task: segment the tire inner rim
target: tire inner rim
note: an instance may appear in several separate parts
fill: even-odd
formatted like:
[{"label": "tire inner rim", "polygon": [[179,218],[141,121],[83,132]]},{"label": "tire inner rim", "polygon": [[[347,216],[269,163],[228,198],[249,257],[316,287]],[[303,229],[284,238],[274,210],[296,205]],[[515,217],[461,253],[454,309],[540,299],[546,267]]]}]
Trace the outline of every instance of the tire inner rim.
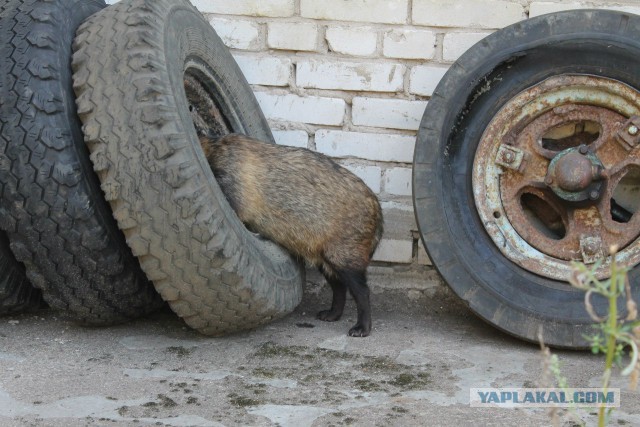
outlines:
[{"label": "tire inner rim", "polygon": [[485,129],[477,149],[473,165],[472,185],[476,207],[486,231],[504,256],[530,272],[553,279],[567,281],[572,273],[571,261],[579,261],[589,265],[600,261],[596,274],[600,279],[608,276],[612,247],[617,248],[616,259],[621,265],[632,266],[640,262],[640,153],[640,93],[628,85],[612,79],[588,75],[558,75],[550,78],[520,93],[504,105]]},{"label": "tire inner rim", "polygon": [[209,77],[206,72],[201,69],[194,64],[187,64],[191,66],[186,69],[183,79],[186,97],[189,104],[190,116],[195,126],[211,136],[219,137],[233,132],[233,126],[229,121],[226,113],[216,101],[214,94],[221,96],[221,91],[217,91],[212,87],[214,80]]}]

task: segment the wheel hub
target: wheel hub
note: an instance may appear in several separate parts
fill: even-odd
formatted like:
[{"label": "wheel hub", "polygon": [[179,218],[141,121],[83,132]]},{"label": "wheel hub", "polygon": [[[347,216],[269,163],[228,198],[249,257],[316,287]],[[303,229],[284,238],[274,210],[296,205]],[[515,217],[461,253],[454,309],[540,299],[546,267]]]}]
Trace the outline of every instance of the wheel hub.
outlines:
[{"label": "wheel hub", "polygon": [[582,145],[578,147],[566,149],[555,156],[550,163],[548,169],[545,182],[552,191],[561,199],[568,202],[579,202],[589,200],[596,200],[601,196],[602,182],[604,167],[602,163],[596,155],[590,152],[586,145]]},{"label": "wheel hub", "polygon": [[572,274],[572,261],[592,262],[603,261],[596,273],[600,278],[608,275],[610,246],[619,248],[617,259],[621,264],[630,266],[640,263],[640,206],[640,148],[636,128],[640,121],[640,92],[620,82],[601,77],[581,75],[560,75],[546,80],[517,95],[502,107],[487,127],[478,145],[474,161],[472,182],[477,211],[485,228],[498,249],[509,259],[530,272],[554,279],[566,281]]}]

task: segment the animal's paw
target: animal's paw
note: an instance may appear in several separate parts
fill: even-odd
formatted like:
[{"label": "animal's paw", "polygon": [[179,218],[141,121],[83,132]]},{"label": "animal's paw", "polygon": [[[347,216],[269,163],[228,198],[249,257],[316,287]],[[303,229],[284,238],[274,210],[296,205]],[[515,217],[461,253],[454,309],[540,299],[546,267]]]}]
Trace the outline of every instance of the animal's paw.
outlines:
[{"label": "animal's paw", "polygon": [[324,321],[330,322],[337,321],[341,318],[342,313],[338,313],[331,310],[324,310],[317,313],[317,319]]},{"label": "animal's paw", "polygon": [[352,337],[365,337],[369,335],[371,327],[366,327],[360,324],[357,324],[349,330],[348,335]]}]

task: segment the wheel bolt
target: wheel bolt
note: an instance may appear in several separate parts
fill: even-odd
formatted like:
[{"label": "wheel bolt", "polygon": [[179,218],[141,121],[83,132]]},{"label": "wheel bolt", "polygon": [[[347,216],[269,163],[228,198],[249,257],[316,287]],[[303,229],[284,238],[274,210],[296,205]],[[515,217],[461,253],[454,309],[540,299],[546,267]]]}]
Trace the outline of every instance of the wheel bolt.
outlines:
[{"label": "wheel bolt", "polygon": [[553,179],[549,176],[548,175],[545,179],[545,183],[546,185],[550,185],[553,184]]},{"label": "wheel bolt", "polygon": [[590,255],[594,255],[598,249],[597,245],[594,243],[588,243],[588,244],[584,246],[584,252]]},{"label": "wheel bolt", "polygon": [[636,126],[634,125],[630,125],[627,130],[629,134],[634,136],[638,134],[639,130],[640,129]]},{"label": "wheel bolt", "polygon": [[585,145],[580,145],[579,149],[579,153],[583,155],[587,154],[588,152],[588,147]]},{"label": "wheel bolt", "polygon": [[515,159],[515,157],[513,153],[509,151],[505,151],[503,154],[502,159],[504,162],[509,164],[512,163]]},{"label": "wheel bolt", "polygon": [[594,190],[590,192],[589,196],[591,200],[595,200],[599,198],[600,195],[598,191]]}]

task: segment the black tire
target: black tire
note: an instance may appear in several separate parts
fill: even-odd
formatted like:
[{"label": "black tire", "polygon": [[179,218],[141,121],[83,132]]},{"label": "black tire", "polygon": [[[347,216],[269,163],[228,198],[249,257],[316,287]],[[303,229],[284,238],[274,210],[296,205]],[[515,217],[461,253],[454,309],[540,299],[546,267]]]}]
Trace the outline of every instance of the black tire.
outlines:
[{"label": "black tire", "polygon": [[42,304],[42,299],[40,291],[30,285],[26,277],[23,265],[18,262],[9,248],[8,240],[4,232],[0,231],[0,315],[4,315],[16,313],[41,306]]},{"label": "black tire", "polygon": [[2,127],[0,134],[0,226],[9,236],[13,253],[26,266],[26,273],[33,285],[42,290],[45,299],[51,307],[62,311],[82,323],[99,325],[117,323],[143,315],[161,306],[162,301],[144,275],[122,236],[103,197],[86,149],[75,107],[70,64],[72,42],[77,28],[84,19],[105,6],[102,0],[9,0],[4,2],[0,20],[0,116]]},{"label": "black tire", "polygon": [[[39,305],[42,297],[40,292],[30,284],[26,277],[24,266],[16,260],[9,247],[8,238],[4,232],[0,231],[0,315],[15,313]],[[0,4],[0,18],[3,14],[8,5],[6,2]],[[0,116],[0,127],[4,122]]]},{"label": "black tire", "polygon": [[[548,78],[562,74],[603,76],[625,83],[635,89],[640,88],[640,69],[637,64],[640,53],[640,16],[606,11],[580,10],[547,15],[521,22],[494,33],[475,45],[456,61],[437,86],[422,119],[415,151],[413,178],[413,194],[415,213],[423,242],[435,266],[452,289],[483,319],[502,330],[529,341],[537,341],[540,326],[546,342],[557,347],[582,348],[589,346],[584,336],[593,333],[591,320],[584,307],[584,293],[559,280],[553,280],[530,272],[507,259],[494,243],[483,226],[474,202],[472,175],[474,156],[480,140],[487,126],[503,105],[520,93]],[[640,299],[640,267],[636,266],[629,273],[636,301]],[[595,308],[600,313],[606,312],[606,300],[594,299]]]},{"label": "black tire", "polygon": [[218,335],[254,327],[293,310],[301,300],[304,271],[301,265],[272,243],[258,239],[246,230],[230,207],[216,182],[197,138],[185,89],[185,77],[197,80],[225,118],[218,123],[222,128],[272,141],[271,132],[251,90],[232,57],[210,25],[188,1],[155,1],[123,0],[95,15],[80,27],[74,45],[73,68],[78,108],[92,159],[119,224],[143,269],[172,309],[192,327],[206,335]]}]

